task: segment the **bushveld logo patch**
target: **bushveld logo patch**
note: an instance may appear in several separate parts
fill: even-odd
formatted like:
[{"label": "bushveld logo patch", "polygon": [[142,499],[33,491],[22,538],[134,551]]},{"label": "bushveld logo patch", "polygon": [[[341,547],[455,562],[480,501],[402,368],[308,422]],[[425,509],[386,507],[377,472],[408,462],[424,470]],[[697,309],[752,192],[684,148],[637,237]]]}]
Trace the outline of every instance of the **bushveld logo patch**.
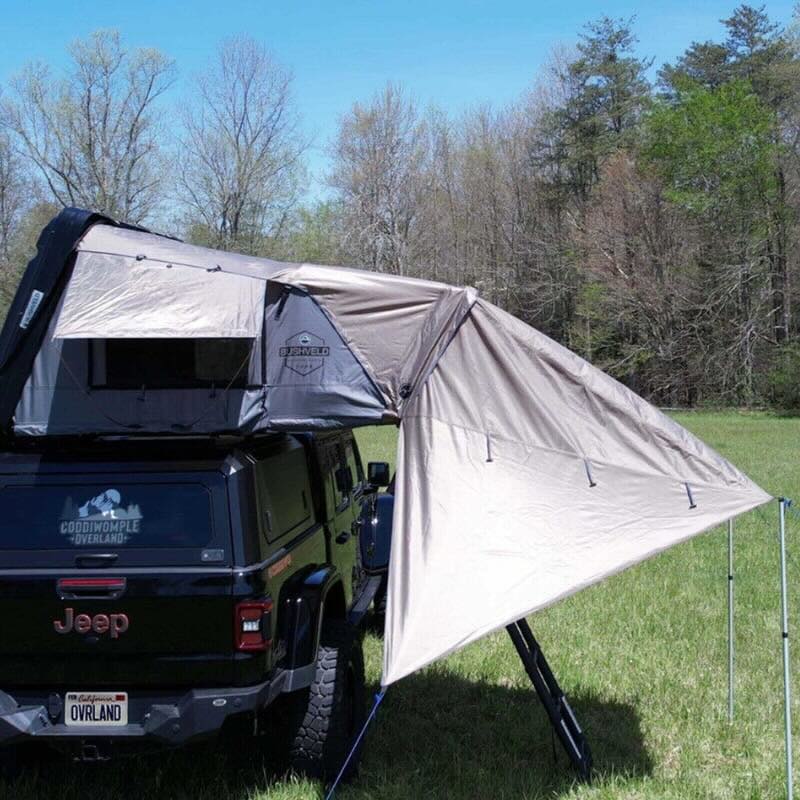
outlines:
[{"label": "bushveld logo patch", "polygon": [[78,506],[68,497],[59,522],[59,532],[75,546],[125,545],[131,536],[140,532],[143,516],[138,504],[129,504],[123,508],[121,494],[117,489],[109,488]]},{"label": "bushveld logo patch", "polygon": [[321,368],[325,360],[330,354],[330,347],[326,345],[323,339],[307,331],[303,331],[288,338],[284,346],[280,347],[279,354],[287,368],[300,375],[305,376]]}]

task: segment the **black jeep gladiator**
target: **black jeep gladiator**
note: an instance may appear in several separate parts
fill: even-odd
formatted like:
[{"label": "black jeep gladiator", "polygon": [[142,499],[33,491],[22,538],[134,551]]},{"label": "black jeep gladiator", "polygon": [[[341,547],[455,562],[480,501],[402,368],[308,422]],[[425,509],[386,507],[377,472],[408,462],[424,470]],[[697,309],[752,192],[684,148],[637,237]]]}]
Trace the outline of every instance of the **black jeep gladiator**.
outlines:
[{"label": "black jeep gladiator", "polygon": [[[8,762],[16,744],[34,741],[67,751],[78,759],[96,760],[146,744],[178,745],[215,734],[238,720],[256,731],[280,707],[283,741],[267,741],[270,747],[284,748],[293,768],[313,776],[330,777],[339,769],[365,714],[363,657],[359,625],[378,592],[385,591],[386,547],[374,538],[391,525],[376,525],[377,487],[388,483],[388,464],[371,464],[367,481],[351,430],[322,434],[273,434],[251,439],[227,437],[87,440],[78,447],[45,441],[0,454],[0,751]],[[358,543],[362,526],[371,536],[362,559]]]}]

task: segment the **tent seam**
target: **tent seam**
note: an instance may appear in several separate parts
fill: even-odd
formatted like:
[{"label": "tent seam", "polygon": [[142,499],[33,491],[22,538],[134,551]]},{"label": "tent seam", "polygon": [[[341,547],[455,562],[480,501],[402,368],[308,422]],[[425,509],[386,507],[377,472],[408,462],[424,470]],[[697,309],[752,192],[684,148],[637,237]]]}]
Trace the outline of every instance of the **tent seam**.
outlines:
[{"label": "tent seam", "polygon": [[[165,265],[170,265],[200,270],[208,273],[212,268],[205,266],[172,260],[168,260],[156,257],[146,256],[143,260]],[[215,263],[215,267],[219,266],[219,271],[225,274],[246,278],[266,283],[274,280],[270,275],[264,277],[223,268]],[[120,258],[137,261],[137,256],[121,253],[117,253],[99,250],[85,249],[80,249],[76,251],[79,255],[83,253]]]},{"label": "tent seam", "polygon": [[[522,445],[528,448],[570,457],[579,460],[588,460],[595,464],[620,469],[619,465],[608,460],[594,457],[576,452],[559,449],[529,442],[519,439],[513,439],[487,430],[450,422],[435,415],[429,414],[409,414],[403,416],[404,420],[417,418],[435,421],[447,426],[491,437],[496,440]],[[683,483],[687,480],[685,476],[679,476],[656,471],[638,470],[630,470],[626,468],[622,468],[635,474],[645,476],[667,478]],[[709,487],[715,489],[732,490],[729,485],[721,486],[713,482],[698,480],[691,480],[689,484],[700,487]],[[763,490],[757,484],[753,484],[757,488]],[[736,484],[737,487],[743,484]]]},{"label": "tent seam", "polygon": [[[421,390],[437,367],[465,322],[471,314],[473,309],[479,298],[476,291],[468,287],[461,287],[460,292],[462,297],[470,298],[470,303],[455,323],[451,332],[430,365],[421,371],[415,380],[411,395],[403,403],[403,408],[411,407],[418,397]],[[431,319],[441,300],[441,297],[430,309],[417,334],[423,330],[429,319]],[[400,417],[404,416],[401,412]]]}]

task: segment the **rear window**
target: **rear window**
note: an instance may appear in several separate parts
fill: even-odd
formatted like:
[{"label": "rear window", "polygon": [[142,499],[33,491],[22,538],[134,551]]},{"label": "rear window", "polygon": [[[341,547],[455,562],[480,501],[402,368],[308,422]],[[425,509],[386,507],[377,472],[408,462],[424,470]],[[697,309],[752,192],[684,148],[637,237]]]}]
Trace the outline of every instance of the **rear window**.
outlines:
[{"label": "rear window", "polygon": [[83,483],[33,486],[15,485],[0,489],[0,550],[55,550],[92,548],[139,549],[163,548],[168,549],[203,548],[213,540],[213,521],[210,492],[204,485],[191,483],[167,484]]},{"label": "rear window", "polygon": [[268,504],[266,510],[267,537],[270,542],[291,533],[298,533],[312,522],[311,491],[305,451],[301,446],[290,451],[276,455],[261,463],[260,474],[262,483],[260,501]]}]

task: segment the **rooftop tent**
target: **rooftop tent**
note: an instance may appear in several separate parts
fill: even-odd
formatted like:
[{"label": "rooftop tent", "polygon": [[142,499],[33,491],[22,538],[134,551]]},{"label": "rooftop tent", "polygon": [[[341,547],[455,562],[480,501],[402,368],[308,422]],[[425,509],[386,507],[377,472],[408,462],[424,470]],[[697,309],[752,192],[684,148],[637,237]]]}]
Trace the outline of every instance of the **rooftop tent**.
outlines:
[{"label": "rooftop tent", "polygon": [[[14,431],[21,435],[63,435],[85,433],[177,433],[251,432],[296,426],[299,409],[301,426],[348,425],[381,421],[385,409],[382,397],[329,318],[307,294],[267,279],[288,265],[193,247],[142,231],[97,224],[91,227],[75,248],[75,258],[66,287],[54,311],[15,410]],[[282,358],[281,350],[289,350],[294,355]]]},{"label": "rooftop tent", "polygon": [[[356,270],[273,262],[194,247],[72,210],[60,226],[52,222],[24,279],[0,339],[1,421],[18,436],[76,433],[254,431],[400,422],[400,440],[384,658],[384,685],[394,681],[485,634],[769,500],[769,496],[722,457],[629,390],[550,339],[476,296],[474,290]],[[115,358],[164,360],[157,338],[181,342],[173,358],[190,360],[201,373],[215,342],[246,341],[247,376],[161,387],[144,386],[103,385],[94,379],[94,368],[113,379]]]}]

